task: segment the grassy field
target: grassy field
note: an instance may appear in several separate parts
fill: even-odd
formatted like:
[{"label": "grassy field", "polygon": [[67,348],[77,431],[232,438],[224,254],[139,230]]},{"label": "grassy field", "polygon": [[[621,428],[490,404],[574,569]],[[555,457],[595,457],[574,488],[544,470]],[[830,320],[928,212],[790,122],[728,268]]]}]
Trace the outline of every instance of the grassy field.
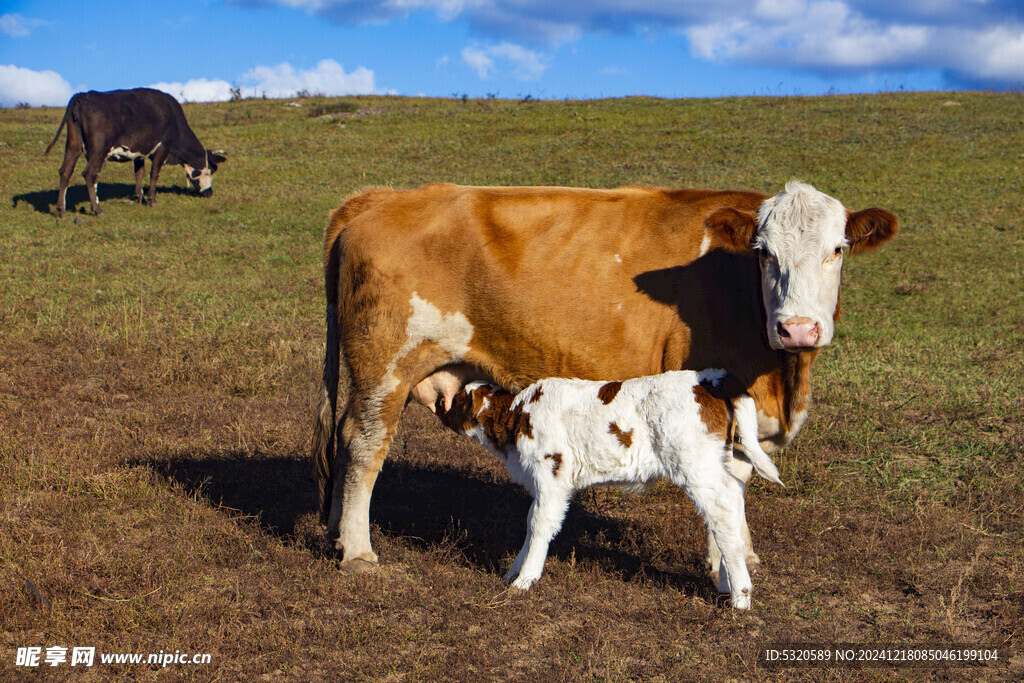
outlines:
[{"label": "grassy field", "polygon": [[[130,164],[108,164],[99,180],[106,216],[90,216],[78,165],[64,221],[54,217],[61,146],[44,158],[62,109],[0,110],[0,601],[0,678],[36,678],[43,672],[15,665],[21,647],[96,647],[94,667],[41,666],[56,677],[240,679],[437,680],[1020,680],[1024,675],[1024,276],[1024,97],[1018,94],[898,94],[841,97],[537,102],[363,98],[186,105],[186,114],[204,145],[227,151],[210,200],[188,195],[180,168],[164,169],[154,209],[134,205]],[[538,584],[525,595],[507,593],[500,577],[521,543],[529,499],[483,451],[443,429],[424,408],[410,406],[375,491],[371,534],[382,565],[368,574],[344,574],[318,528],[307,447],[323,344],[321,248],[327,213],[353,190],[380,183],[402,188],[424,183],[708,186],[776,191],[796,176],[858,209],[878,205],[901,216],[902,234],[882,251],[847,260],[838,336],[814,369],[815,407],[796,443],[775,457],[787,489],[753,483],[747,513],[762,562],[750,615],[725,610],[703,569],[703,527],[682,491],[664,485],[633,498],[604,490],[579,494]],[[758,650],[787,643],[1000,646],[1013,653],[986,667],[771,668]],[[207,665],[102,664],[99,653],[209,653]]]}]

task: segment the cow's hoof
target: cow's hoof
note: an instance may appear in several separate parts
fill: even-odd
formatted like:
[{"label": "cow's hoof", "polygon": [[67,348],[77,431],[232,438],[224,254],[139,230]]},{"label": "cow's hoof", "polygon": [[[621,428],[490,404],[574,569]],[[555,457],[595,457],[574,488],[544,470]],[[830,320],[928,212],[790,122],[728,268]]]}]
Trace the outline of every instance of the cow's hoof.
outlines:
[{"label": "cow's hoof", "polygon": [[340,567],[344,572],[351,573],[361,573],[369,571],[377,567],[379,563],[360,558],[355,559],[340,563]]}]

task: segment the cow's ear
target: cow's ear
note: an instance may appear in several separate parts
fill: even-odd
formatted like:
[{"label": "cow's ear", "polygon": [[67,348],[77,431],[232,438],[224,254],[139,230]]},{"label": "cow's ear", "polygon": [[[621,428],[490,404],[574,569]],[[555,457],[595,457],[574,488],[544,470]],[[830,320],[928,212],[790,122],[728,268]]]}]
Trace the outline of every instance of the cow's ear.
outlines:
[{"label": "cow's ear", "polygon": [[846,235],[851,247],[851,255],[863,250],[869,250],[879,246],[895,236],[899,228],[899,220],[895,215],[888,211],[878,208],[870,208],[856,212],[848,212],[846,228]]},{"label": "cow's ear", "polygon": [[751,250],[754,236],[756,232],[757,224],[755,215],[727,207],[718,209],[711,213],[705,220],[705,230],[711,241],[710,248],[718,247],[734,252],[747,252]]},{"label": "cow's ear", "polygon": [[209,158],[210,161],[215,164],[220,164],[225,162],[226,158],[222,150],[212,151],[208,150]]}]

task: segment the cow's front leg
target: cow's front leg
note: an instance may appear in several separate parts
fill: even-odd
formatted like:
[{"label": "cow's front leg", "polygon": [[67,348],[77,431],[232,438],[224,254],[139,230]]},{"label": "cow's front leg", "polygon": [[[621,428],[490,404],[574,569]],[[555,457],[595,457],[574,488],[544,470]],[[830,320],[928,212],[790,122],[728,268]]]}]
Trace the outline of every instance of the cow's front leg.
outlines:
[{"label": "cow's front leg", "polygon": [[[753,472],[753,466],[737,447],[732,458],[727,462],[727,470],[741,482],[743,495]],[[722,559],[722,554],[709,528],[706,541],[707,549],[705,565],[709,570],[715,583],[719,583],[719,569]],[[760,563],[759,556],[754,552],[748,524],[744,514],[741,523],[740,531],[744,546],[744,556],[750,571],[756,573]]]},{"label": "cow's front leg", "polygon": [[151,206],[155,206],[155,195],[159,174],[163,163],[167,156],[166,147],[160,146],[154,154],[151,160],[151,169],[150,178],[147,196],[147,203]]},{"label": "cow's front leg", "polygon": [[144,171],[145,159],[141,157],[133,159],[135,181],[134,200],[138,203],[143,203],[143,198],[142,187]]},{"label": "cow's front leg", "polygon": [[104,162],[104,156],[97,154],[87,158],[87,163],[83,172],[83,176],[86,186],[92,210],[96,216],[101,216],[103,213],[99,205],[98,194],[98,178]]}]

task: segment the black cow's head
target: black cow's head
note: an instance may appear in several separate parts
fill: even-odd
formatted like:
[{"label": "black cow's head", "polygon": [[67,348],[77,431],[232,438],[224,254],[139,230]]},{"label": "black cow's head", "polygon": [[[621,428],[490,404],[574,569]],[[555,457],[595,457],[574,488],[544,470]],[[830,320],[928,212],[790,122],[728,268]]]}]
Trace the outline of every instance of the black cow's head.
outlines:
[{"label": "black cow's head", "polygon": [[208,197],[212,195],[212,175],[217,169],[218,164],[225,162],[226,158],[218,151],[205,150],[206,156],[206,168],[197,168],[192,166],[187,163],[183,165],[186,173],[186,179],[190,187],[195,190],[203,197]]}]

